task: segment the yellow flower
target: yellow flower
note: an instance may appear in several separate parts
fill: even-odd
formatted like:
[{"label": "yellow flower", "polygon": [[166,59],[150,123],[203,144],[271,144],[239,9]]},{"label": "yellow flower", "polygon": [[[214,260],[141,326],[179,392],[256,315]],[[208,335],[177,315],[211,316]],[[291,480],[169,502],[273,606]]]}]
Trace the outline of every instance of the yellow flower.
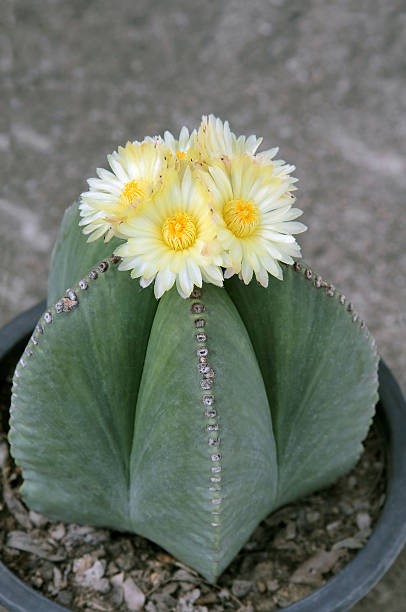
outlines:
[{"label": "yellow flower", "polygon": [[262,139],[255,136],[235,136],[228,123],[210,115],[203,116],[199,129],[191,132],[183,126],[177,139],[167,130],[163,137],[146,137],[142,143],[129,142],[108,157],[111,170],[97,169],[98,178],[89,179],[89,190],[82,194],[80,203],[81,225],[90,242],[104,235],[105,242],[115,235],[128,241],[115,251],[122,259],[120,270],[131,270],[132,278],[139,278],[143,288],[154,282],[155,296],[160,297],[175,284],[181,296],[189,297],[194,285],[201,286],[203,280],[221,286],[223,281],[222,267],[225,279],[237,273],[247,285],[254,276],[265,287],[268,283],[268,273],[282,279],[282,270],[278,262],[293,263],[293,257],[300,257],[300,248],[293,235],[304,231],[307,227],[294,220],[302,214],[301,210],[293,208],[296,179],[290,175],[295,167],[274,159],[277,149],[258,152]]},{"label": "yellow flower", "polygon": [[211,202],[218,227],[218,238],[224,250],[223,266],[227,268],[224,275],[226,279],[238,273],[246,285],[250,282],[254,273],[259,283],[266,287],[268,283],[268,273],[282,280],[282,271],[278,261],[293,264],[293,257],[300,257],[300,248],[293,235],[305,231],[307,227],[299,222],[292,221],[302,214],[301,210],[292,207],[294,200],[292,193],[294,179],[286,173],[287,166],[280,165],[275,168],[271,165],[261,163],[248,154],[241,154],[228,160],[220,161],[201,174],[201,179],[206,185],[211,195]]},{"label": "yellow flower", "polygon": [[[203,116],[197,135],[197,145],[204,159],[209,163],[214,160],[225,156],[230,158],[239,154],[248,154],[254,156],[263,139],[252,135],[248,137],[241,135],[237,137],[230,129],[228,121],[224,122],[212,114],[208,116]],[[270,161],[278,151],[278,147],[259,153],[261,161]]]},{"label": "yellow flower", "polygon": [[83,228],[84,234],[89,235],[88,241],[92,241],[104,235],[106,243],[113,235],[121,236],[120,225],[136,216],[142,208],[160,188],[168,165],[167,149],[160,139],[146,139],[143,143],[129,142],[108,157],[108,161],[112,171],[100,168],[97,169],[98,178],[88,179],[89,190],[81,194],[80,213],[82,218],[80,224]]},{"label": "yellow flower", "polygon": [[207,193],[193,177],[190,169],[186,168],[181,180],[176,170],[169,170],[166,179],[166,186],[156,195],[152,206],[145,207],[137,216],[121,226],[121,234],[127,238],[127,242],[116,249],[115,253],[123,258],[120,270],[131,270],[132,278],[140,278],[141,287],[146,287],[155,281],[154,290],[156,298],[160,297],[175,284],[181,296],[185,298],[191,294],[194,285],[201,287],[203,280],[222,287],[223,279],[220,267],[221,258],[211,211],[207,201]]}]

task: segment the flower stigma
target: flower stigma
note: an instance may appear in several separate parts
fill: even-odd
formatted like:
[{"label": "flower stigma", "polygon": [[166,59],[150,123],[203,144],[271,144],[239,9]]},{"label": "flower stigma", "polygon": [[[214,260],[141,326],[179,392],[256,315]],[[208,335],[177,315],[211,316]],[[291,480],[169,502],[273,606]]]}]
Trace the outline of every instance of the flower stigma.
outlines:
[{"label": "flower stigma", "polygon": [[241,199],[233,199],[228,201],[223,208],[223,214],[224,220],[229,230],[236,236],[240,238],[251,236],[258,224],[259,216],[259,211],[257,206],[253,200]]},{"label": "flower stigma", "polygon": [[179,212],[174,215],[167,218],[162,227],[162,234],[164,241],[172,250],[179,251],[187,249],[195,243],[197,235],[197,228],[194,218],[189,214],[183,212]]}]

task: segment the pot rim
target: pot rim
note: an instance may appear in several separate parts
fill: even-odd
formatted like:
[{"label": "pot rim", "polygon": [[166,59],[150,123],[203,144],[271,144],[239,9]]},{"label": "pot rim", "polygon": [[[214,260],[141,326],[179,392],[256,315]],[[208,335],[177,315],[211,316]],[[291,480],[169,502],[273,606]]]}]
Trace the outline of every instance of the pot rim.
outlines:
[{"label": "pot rim", "polygon": [[[382,359],[379,364],[379,402],[377,409],[388,444],[388,484],[385,503],[376,525],[367,543],[347,566],[322,586],[303,599],[284,608],[290,612],[344,612],[361,600],[382,577],[396,559],[406,542],[406,521],[404,510],[406,503],[406,445],[404,441],[406,430],[406,403],[399,386],[393,375]],[[27,585],[0,563],[0,602],[11,612],[28,612],[34,609],[39,612],[67,611],[67,609],[50,600]],[[15,348],[28,338],[45,308],[45,302],[42,301],[19,315],[0,330],[0,363]]]}]

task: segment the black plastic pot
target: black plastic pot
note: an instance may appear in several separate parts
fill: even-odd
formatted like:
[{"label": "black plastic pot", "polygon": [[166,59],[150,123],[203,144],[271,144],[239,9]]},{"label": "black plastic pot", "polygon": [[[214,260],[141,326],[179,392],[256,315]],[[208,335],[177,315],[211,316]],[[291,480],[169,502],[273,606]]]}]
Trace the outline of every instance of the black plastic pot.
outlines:
[{"label": "black plastic pot", "polygon": [[[290,612],[345,612],[366,595],[382,577],[399,554],[406,542],[406,402],[395,379],[385,364],[381,360],[379,368],[379,392],[380,400],[377,412],[378,425],[382,428],[387,443],[388,477],[386,502],[376,526],[367,544],[347,566],[337,575],[310,595],[285,609]],[[47,599],[23,583],[0,563],[0,602],[9,612],[44,612],[61,611],[66,609]],[[11,357],[23,351],[26,343],[37,321],[45,308],[45,304],[41,303],[22,314],[0,330],[0,380],[4,374]]]}]

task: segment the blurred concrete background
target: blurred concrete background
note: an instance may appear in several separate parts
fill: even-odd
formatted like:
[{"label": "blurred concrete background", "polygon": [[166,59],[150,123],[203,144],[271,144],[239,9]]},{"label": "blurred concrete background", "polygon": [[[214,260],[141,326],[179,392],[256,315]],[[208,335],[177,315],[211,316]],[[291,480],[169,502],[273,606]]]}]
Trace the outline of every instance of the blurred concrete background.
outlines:
[{"label": "blurred concrete background", "polygon": [[[406,299],[405,206],[406,168],[404,150],[406,123],[404,82],[406,6],[401,0],[232,0],[196,2],[189,0],[121,0],[114,2],[103,0],[5,0],[1,3],[0,50],[0,185],[0,325],[45,295],[49,254],[64,208],[86,188],[85,178],[94,176],[96,166],[106,166],[106,154],[127,140],[198,124],[201,115],[212,112],[229,120],[236,133],[264,135],[266,147],[280,145],[280,156],[296,166],[299,179],[298,204],[310,229],[300,239],[305,260],[352,299],[376,338],[382,354],[406,389]],[[360,612],[401,612],[406,610],[406,587],[401,578],[406,566],[406,553],[370,596],[355,608]]]}]

